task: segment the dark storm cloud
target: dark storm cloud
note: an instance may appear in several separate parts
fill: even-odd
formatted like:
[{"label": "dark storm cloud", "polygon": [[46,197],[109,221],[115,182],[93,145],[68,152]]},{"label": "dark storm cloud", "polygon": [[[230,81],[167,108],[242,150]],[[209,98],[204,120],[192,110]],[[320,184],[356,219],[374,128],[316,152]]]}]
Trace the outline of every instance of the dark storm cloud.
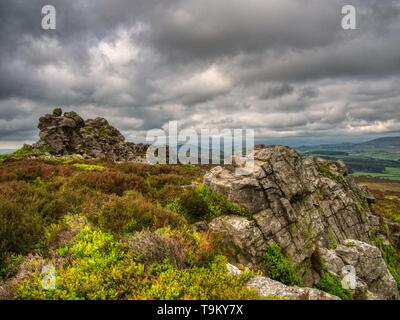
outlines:
[{"label": "dark storm cloud", "polygon": [[[394,131],[399,130],[400,76],[400,6],[398,0],[353,0],[357,10],[357,30],[344,31],[341,27],[341,8],[347,1],[293,0],[115,0],[67,0],[2,0],[0,4],[0,147],[36,139],[36,119],[57,104],[68,110],[75,110],[86,117],[105,116],[133,140],[142,135],[149,129],[162,127],[170,120],[180,120],[183,126],[208,127],[253,127],[262,136],[330,135]],[[41,7],[46,4],[55,5],[57,12],[57,31],[41,30]]]},{"label": "dark storm cloud", "polygon": [[294,90],[294,88],[288,84],[286,83],[284,83],[277,86],[274,86],[268,89],[266,93],[262,94],[260,97],[260,99],[264,99],[266,100],[274,98],[283,96],[289,94],[291,94]]}]

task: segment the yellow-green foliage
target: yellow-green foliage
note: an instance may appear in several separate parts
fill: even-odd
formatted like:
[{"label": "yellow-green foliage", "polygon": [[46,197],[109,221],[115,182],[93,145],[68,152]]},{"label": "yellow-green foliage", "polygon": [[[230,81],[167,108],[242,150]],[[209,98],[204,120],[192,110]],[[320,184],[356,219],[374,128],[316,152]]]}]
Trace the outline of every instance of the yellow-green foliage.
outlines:
[{"label": "yellow-green foliage", "polygon": [[90,164],[81,163],[77,163],[72,165],[73,167],[86,171],[102,171],[106,169],[104,166],[100,165]]},{"label": "yellow-green foliage", "polygon": [[[201,185],[195,188],[185,187],[201,179],[201,168],[190,166],[153,166],[142,164],[112,164],[104,162],[76,165],[62,161],[39,159],[13,159],[0,163],[0,258],[0,277],[13,278],[14,298],[27,299],[168,299],[175,297],[181,299],[230,299],[257,298],[256,294],[245,287],[246,273],[239,277],[228,276],[224,258],[219,256],[215,237],[209,232],[197,233],[190,228],[186,217],[193,221],[222,214],[246,214],[245,210],[234,205],[220,195]],[[56,269],[56,288],[51,290],[42,289],[42,266],[54,265]]]},{"label": "yellow-green foliage", "polygon": [[56,288],[52,290],[44,290],[41,285],[42,277],[40,273],[42,262],[32,261],[31,272],[16,285],[16,296],[21,299],[254,299],[258,297],[255,292],[245,287],[245,283],[250,276],[250,272],[244,272],[241,276],[237,277],[228,274],[226,267],[226,259],[218,256],[206,265],[180,269],[167,260],[160,263],[152,264],[146,268],[143,263],[135,261],[132,253],[119,241],[114,240],[113,235],[85,226],[69,245],[62,246],[56,250],[58,263],[56,270]]},{"label": "yellow-green foliage", "polygon": [[172,265],[166,264],[163,271],[152,281],[151,286],[133,298],[146,299],[174,299],[217,300],[224,299],[228,300],[235,299],[259,299],[259,296],[253,291],[244,287],[244,285],[251,275],[251,273],[247,271],[236,277],[228,274],[226,268],[226,260],[220,256],[206,266],[196,267],[189,269],[175,269]]},{"label": "yellow-green foliage", "polygon": [[46,146],[42,147],[39,149],[35,149],[35,150],[30,147],[26,145],[23,146],[23,147],[10,154],[0,155],[0,163],[3,161],[11,159],[23,159],[30,156],[40,156],[48,152],[52,151],[50,147],[46,147]]},{"label": "yellow-green foliage", "polygon": [[56,270],[57,274],[56,279],[56,290],[46,290],[42,288],[41,283],[43,275],[40,273],[40,269],[20,282],[17,286],[16,291],[17,296],[22,299],[118,299],[127,298],[130,292],[131,288],[135,288],[135,278],[143,274],[144,270],[143,265],[135,263],[128,258],[120,243],[114,240],[111,235],[85,227],[77,236],[72,244],[60,247],[57,251],[58,255],[65,260]]}]

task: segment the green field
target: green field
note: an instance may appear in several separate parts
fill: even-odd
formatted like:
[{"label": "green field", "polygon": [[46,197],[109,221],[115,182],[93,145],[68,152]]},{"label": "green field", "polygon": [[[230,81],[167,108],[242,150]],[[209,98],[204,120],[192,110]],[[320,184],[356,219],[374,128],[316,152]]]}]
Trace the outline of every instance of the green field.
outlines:
[{"label": "green field", "polygon": [[377,173],[367,172],[357,171],[351,174],[352,176],[361,177],[368,177],[379,178],[395,180],[400,180],[400,168],[387,167],[383,173]]},{"label": "green field", "polygon": [[350,175],[358,177],[366,177],[387,179],[396,180],[400,180],[400,154],[397,149],[380,149],[376,147],[373,148],[369,146],[346,144],[334,145],[332,146],[326,145],[310,147],[303,147],[299,148],[299,152],[304,156],[315,156],[323,158],[327,160],[342,160],[347,166]]}]

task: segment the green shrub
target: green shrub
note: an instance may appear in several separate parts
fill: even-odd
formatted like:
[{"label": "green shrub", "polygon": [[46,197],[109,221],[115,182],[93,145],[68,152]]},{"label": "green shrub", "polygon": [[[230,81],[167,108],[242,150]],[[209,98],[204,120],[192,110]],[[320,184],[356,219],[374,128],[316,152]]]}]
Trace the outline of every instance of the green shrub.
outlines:
[{"label": "green shrub", "polygon": [[177,208],[182,212],[192,221],[197,221],[203,219],[207,219],[223,215],[247,215],[249,210],[239,207],[227,199],[221,194],[213,191],[203,184],[201,184],[192,189],[183,190],[180,196],[173,199],[167,205],[168,207]]},{"label": "green shrub", "polygon": [[321,276],[320,280],[316,286],[318,289],[336,296],[343,300],[352,300],[353,296],[352,291],[348,289],[344,289],[339,278],[328,272],[323,272],[322,276]]},{"label": "green shrub", "polygon": [[[57,249],[57,260],[47,261],[39,257],[30,261],[24,268],[23,277],[19,278],[16,285],[16,297],[20,299],[256,299],[260,297],[252,290],[248,289],[245,285],[251,274],[247,271],[238,276],[229,275],[226,268],[226,259],[222,257],[216,257],[206,265],[180,269],[169,261],[165,261],[151,264],[146,270],[144,264],[135,262],[132,255],[122,243],[114,240],[113,236],[86,226],[81,231],[70,243]],[[56,273],[56,287],[52,290],[44,290],[41,284],[42,278],[41,267],[50,263],[55,263]],[[169,233],[171,231],[165,230],[161,234]]]},{"label": "green shrub", "polygon": [[227,273],[225,257],[218,257],[206,266],[187,269],[177,269],[170,265],[164,265],[161,273],[152,281],[151,285],[148,289],[138,293],[134,298],[139,299],[183,300],[231,300],[260,299],[256,292],[245,287],[245,283],[250,279],[251,272],[244,272],[238,276],[232,276]]},{"label": "green shrub", "polygon": [[44,290],[41,285],[42,276],[40,273],[40,268],[36,268],[33,273],[28,275],[18,283],[16,290],[17,297],[21,299],[100,299],[126,299],[135,288],[136,284],[141,284],[135,280],[144,272],[143,265],[137,264],[127,257],[125,252],[119,242],[115,241],[111,235],[85,227],[75,238],[73,244],[58,248],[58,252],[65,262],[57,266],[56,271],[56,288],[53,290]]},{"label": "green shrub", "polygon": [[2,278],[6,279],[11,277],[12,276],[16,275],[16,274],[21,263],[23,259],[23,256],[19,255],[12,254],[6,254],[2,259],[0,254],[0,279]]},{"label": "green shrub", "polygon": [[43,218],[50,221],[54,221],[60,218],[68,212],[69,206],[70,204],[65,201],[65,199],[61,198],[56,198],[58,199],[53,199],[45,203],[40,211]]},{"label": "green shrub", "polygon": [[267,247],[267,251],[264,255],[264,259],[266,274],[270,278],[291,286],[300,286],[304,284],[301,278],[296,272],[293,266],[290,261],[282,252],[280,247],[276,244],[271,244]]}]

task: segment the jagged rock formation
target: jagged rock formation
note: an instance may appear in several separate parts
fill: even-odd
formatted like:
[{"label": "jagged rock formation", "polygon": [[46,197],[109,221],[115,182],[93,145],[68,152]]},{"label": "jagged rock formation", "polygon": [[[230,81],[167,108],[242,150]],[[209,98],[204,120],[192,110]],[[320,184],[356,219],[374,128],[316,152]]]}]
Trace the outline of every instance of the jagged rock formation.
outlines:
[{"label": "jagged rock formation", "polygon": [[[212,189],[223,194],[232,201],[248,209],[250,213],[249,217],[229,216],[218,217],[209,223],[210,230],[219,233],[230,257],[235,261],[249,267],[257,267],[262,266],[263,255],[269,243],[273,242],[278,244],[286,255],[300,271],[307,286],[315,285],[320,280],[320,271],[315,263],[319,248],[332,249],[350,238],[370,244],[372,231],[379,226],[379,219],[371,213],[368,202],[372,200],[367,193],[348,177],[345,165],[341,161],[329,162],[313,157],[304,159],[294,150],[281,146],[272,146],[254,150],[255,168],[246,175],[238,175],[233,168],[215,167],[204,176],[204,182]],[[383,273],[374,278],[377,287],[387,285],[381,276]],[[375,258],[375,262],[380,262],[379,268],[387,268],[382,259]],[[391,293],[381,295],[386,298],[393,297],[391,288]],[[365,278],[367,285],[372,285]],[[370,291],[374,292],[373,288],[368,287]]]},{"label": "jagged rock formation", "polygon": [[55,155],[70,155],[77,154],[93,158],[106,158],[117,161],[129,161],[134,160],[137,156],[141,156],[145,153],[146,145],[138,145],[131,143],[126,143],[124,137],[117,129],[110,125],[106,119],[102,118],[91,119],[84,121],[75,111],[62,113],[62,109],[58,108],[51,114],[47,114],[39,119],[38,127],[40,131],[39,136],[41,140],[32,147],[37,148],[46,148],[51,153]]}]

